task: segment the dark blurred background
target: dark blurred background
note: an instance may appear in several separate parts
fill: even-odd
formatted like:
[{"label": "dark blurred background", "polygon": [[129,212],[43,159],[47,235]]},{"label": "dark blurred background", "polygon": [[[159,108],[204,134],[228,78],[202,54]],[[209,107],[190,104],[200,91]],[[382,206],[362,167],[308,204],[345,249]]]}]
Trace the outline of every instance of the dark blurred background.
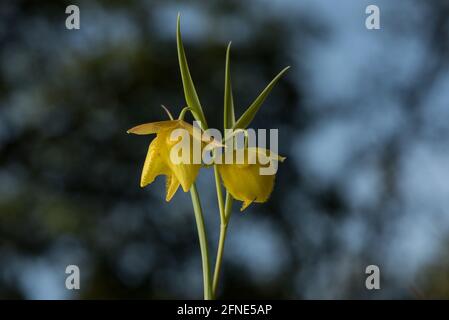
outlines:
[{"label": "dark blurred background", "polygon": [[[272,92],[253,123],[253,128],[280,128],[280,153],[288,158],[279,168],[275,189],[268,203],[254,205],[241,214],[236,203],[229,229],[220,292],[221,298],[280,298],[284,299],[337,298],[449,298],[449,68],[449,1],[284,0],[218,1],[132,1],[0,1],[0,298],[55,299],[124,298],[202,298],[201,262],[195,223],[189,195],[179,191],[170,204],[164,201],[164,178],[144,189],[138,187],[142,164],[151,138],[126,135],[126,130],[136,124],[167,119],[159,104],[165,104],[175,115],[185,106],[177,60],[175,32],[177,12],[181,12],[181,27],[190,67],[210,126],[221,128],[222,116],[225,50],[228,41],[233,41],[231,62],[236,111],[239,116],[274,75],[286,65],[293,66]],[[198,180],[210,239],[210,249],[214,258],[219,228],[219,219],[212,170],[202,169]],[[65,288],[65,267],[71,263],[81,267],[81,289],[70,291]],[[373,263],[381,267],[381,290],[365,289],[365,267]],[[81,30],[65,29],[65,7],[70,4],[78,5],[81,12]],[[380,6],[381,30],[365,29],[365,9],[370,3]]]}]

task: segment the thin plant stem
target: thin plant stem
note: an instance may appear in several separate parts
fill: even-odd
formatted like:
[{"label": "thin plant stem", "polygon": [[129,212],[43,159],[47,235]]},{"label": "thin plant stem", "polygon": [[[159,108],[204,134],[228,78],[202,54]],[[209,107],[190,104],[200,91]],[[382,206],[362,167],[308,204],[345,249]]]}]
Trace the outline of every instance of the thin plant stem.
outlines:
[{"label": "thin plant stem", "polygon": [[220,178],[217,165],[214,165],[214,172],[215,178],[216,190],[218,202],[219,209],[221,222],[223,225],[223,222],[225,218],[225,208],[223,198]]},{"label": "thin plant stem", "polygon": [[[198,199],[199,214],[195,211],[196,220],[197,220],[198,231],[199,236],[203,262],[204,292],[205,298],[207,301],[206,294],[206,283],[208,284],[209,295],[210,299],[213,299],[215,290],[212,289],[212,284],[210,283],[208,251],[207,248],[206,234],[204,226],[204,223],[201,212],[201,207],[199,201],[198,194],[196,190],[195,184],[193,184],[191,189],[192,201],[195,208],[194,193],[196,199]],[[226,221],[226,213],[225,206],[223,201],[223,197],[220,178],[217,165],[214,163],[214,172],[216,188],[217,197],[219,208],[220,215],[221,225]],[[190,107],[189,110],[197,121],[200,121],[201,119]],[[201,123],[203,130],[207,130],[208,127],[205,121]],[[222,248],[224,245],[224,240],[219,242],[219,249],[221,244]],[[208,271],[206,275],[205,270],[205,263],[207,263],[207,267]],[[204,250],[202,244],[202,238],[204,238]],[[203,232],[200,231],[200,225],[201,224]],[[221,259],[223,248],[221,250],[220,259]],[[199,225],[198,221],[201,220]],[[206,277],[208,281],[206,282]],[[197,217],[200,216],[200,219]],[[224,233],[226,234],[226,230]],[[207,256],[206,258],[203,256]],[[221,260],[220,265],[221,267]]]},{"label": "thin plant stem", "polygon": [[207,238],[201,206],[200,201],[197,190],[195,184],[193,184],[190,190],[195,216],[197,227],[200,246],[202,261],[204,292],[204,300],[213,300],[213,295],[211,286],[209,257],[208,250]]},{"label": "thin plant stem", "polygon": [[223,255],[225,242],[226,240],[227,229],[227,225],[223,223],[220,227],[220,234],[216,260],[214,274],[213,281],[213,285],[212,289],[214,294],[216,294],[218,286],[219,278],[220,273],[221,269]]},{"label": "thin plant stem", "polygon": [[224,250],[225,243],[227,234],[227,229],[231,214],[232,208],[233,199],[231,195],[227,192],[226,196],[226,200],[224,217],[221,221],[220,230],[219,242],[218,246],[214,272],[212,290],[214,297],[217,292],[218,285],[221,268]]}]

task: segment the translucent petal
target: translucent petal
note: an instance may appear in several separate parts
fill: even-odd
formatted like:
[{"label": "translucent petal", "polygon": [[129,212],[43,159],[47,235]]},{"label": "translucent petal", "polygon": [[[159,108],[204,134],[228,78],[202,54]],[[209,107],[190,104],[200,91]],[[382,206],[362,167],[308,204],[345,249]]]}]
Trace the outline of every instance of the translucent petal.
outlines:
[{"label": "translucent petal", "polygon": [[150,144],[142,172],[141,181],[141,186],[143,187],[153,182],[158,175],[167,175],[166,198],[167,202],[172,198],[180,184],[185,192],[189,191],[198,174],[201,164],[193,164],[193,143],[190,143],[190,162],[177,164],[172,162],[170,158],[170,149],[177,144],[179,140],[173,141],[169,138],[174,129],[184,129],[188,131],[190,138],[193,133],[193,127],[185,122],[180,120],[173,121],[165,121],[145,124],[131,129],[130,132],[140,134],[157,133],[156,137]]},{"label": "translucent petal", "polygon": [[169,120],[167,121],[163,121],[148,123],[142,124],[134,127],[128,130],[127,133],[131,133],[139,135],[145,135],[158,133],[160,131],[164,129],[169,129],[174,127],[179,124],[179,120]]},{"label": "translucent petal", "polygon": [[140,186],[143,187],[153,182],[156,176],[169,173],[168,168],[162,156],[161,151],[162,151],[161,146],[161,139],[157,136],[150,144],[144,164],[141,176]]},{"label": "translucent petal", "polygon": [[[255,150],[248,150],[247,156],[245,159],[245,164],[224,164],[218,165],[219,171],[225,186],[229,193],[236,199],[244,202],[241,210],[243,210],[253,202],[266,202],[268,199],[273,189],[274,185],[275,175],[261,175],[260,170],[263,166],[257,162],[253,164],[248,164],[248,158],[258,154],[258,150],[254,149]],[[265,155],[266,159],[264,160],[270,160],[270,157]]]},{"label": "translucent petal", "polygon": [[168,176],[167,174],[166,187],[166,201],[169,202],[172,198],[176,192],[180,184],[178,179],[173,175],[169,174]]},{"label": "translucent petal", "polygon": [[245,200],[244,202],[243,200],[242,206],[240,210],[240,211],[244,211],[252,202],[251,200]]}]

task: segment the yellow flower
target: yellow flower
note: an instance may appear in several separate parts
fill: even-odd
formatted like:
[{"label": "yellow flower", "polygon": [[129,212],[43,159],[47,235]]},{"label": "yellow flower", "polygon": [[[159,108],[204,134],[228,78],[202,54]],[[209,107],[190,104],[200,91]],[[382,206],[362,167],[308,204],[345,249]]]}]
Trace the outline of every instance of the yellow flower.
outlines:
[{"label": "yellow flower", "polygon": [[[143,187],[153,182],[158,175],[166,175],[166,201],[170,201],[180,184],[184,192],[188,191],[195,180],[201,165],[202,164],[194,164],[192,160],[188,163],[182,163],[176,164],[171,161],[170,154],[171,148],[179,142],[170,139],[172,132],[177,129],[185,129],[191,137],[195,138],[198,136],[193,134],[193,126],[181,120],[170,120],[143,124],[130,129],[126,132],[141,135],[156,134],[156,137],[150,144],[144,164],[141,177],[140,186]],[[193,148],[193,142],[189,145]],[[193,151],[189,153],[193,156]]]},{"label": "yellow flower", "polygon": [[[242,164],[235,163],[237,151],[233,150],[234,156],[234,164],[228,164],[224,163],[217,166],[224,184],[226,188],[234,198],[243,202],[241,212],[245,209],[253,202],[262,203],[267,201],[273,189],[275,177],[278,161],[284,161],[286,157],[281,157],[262,148],[248,148],[244,150],[244,160]],[[276,170],[267,170],[270,168]],[[265,167],[265,172],[262,171]]]}]

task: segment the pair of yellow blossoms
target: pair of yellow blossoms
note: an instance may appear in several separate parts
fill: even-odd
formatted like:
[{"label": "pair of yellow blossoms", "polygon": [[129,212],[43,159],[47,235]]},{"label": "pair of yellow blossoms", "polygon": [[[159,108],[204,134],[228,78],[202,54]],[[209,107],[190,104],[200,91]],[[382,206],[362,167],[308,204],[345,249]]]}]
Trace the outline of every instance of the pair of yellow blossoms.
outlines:
[{"label": "pair of yellow blossoms", "polygon": [[[150,144],[144,164],[141,177],[140,186],[143,187],[153,182],[156,177],[160,175],[166,175],[166,201],[170,201],[180,185],[185,192],[189,191],[198,174],[201,164],[187,163],[174,164],[170,158],[170,150],[178,142],[170,139],[171,133],[177,129],[186,129],[193,138],[193,126],[182,120],[169,120],[143,124],[132,128],[126,132],[141,135],[156,134],[156,138]],[[265,175],[260,175],[260,168],[266,166],[270,165],[270,161],[283,161],[285,158],[277,156],[267,155],[266,149],[256,148],[250,148],[253,150],[245,150],[245,159],[243,164],[217,164],[219,172],[225,187],[234,198],[243,202],[241,210],[245,209],[253,202],[266,202],[273,190],[275,174]],[[264,157],[263,161],[251,161],[249,158],[253,156],[258,156],[259,160]]]}]

